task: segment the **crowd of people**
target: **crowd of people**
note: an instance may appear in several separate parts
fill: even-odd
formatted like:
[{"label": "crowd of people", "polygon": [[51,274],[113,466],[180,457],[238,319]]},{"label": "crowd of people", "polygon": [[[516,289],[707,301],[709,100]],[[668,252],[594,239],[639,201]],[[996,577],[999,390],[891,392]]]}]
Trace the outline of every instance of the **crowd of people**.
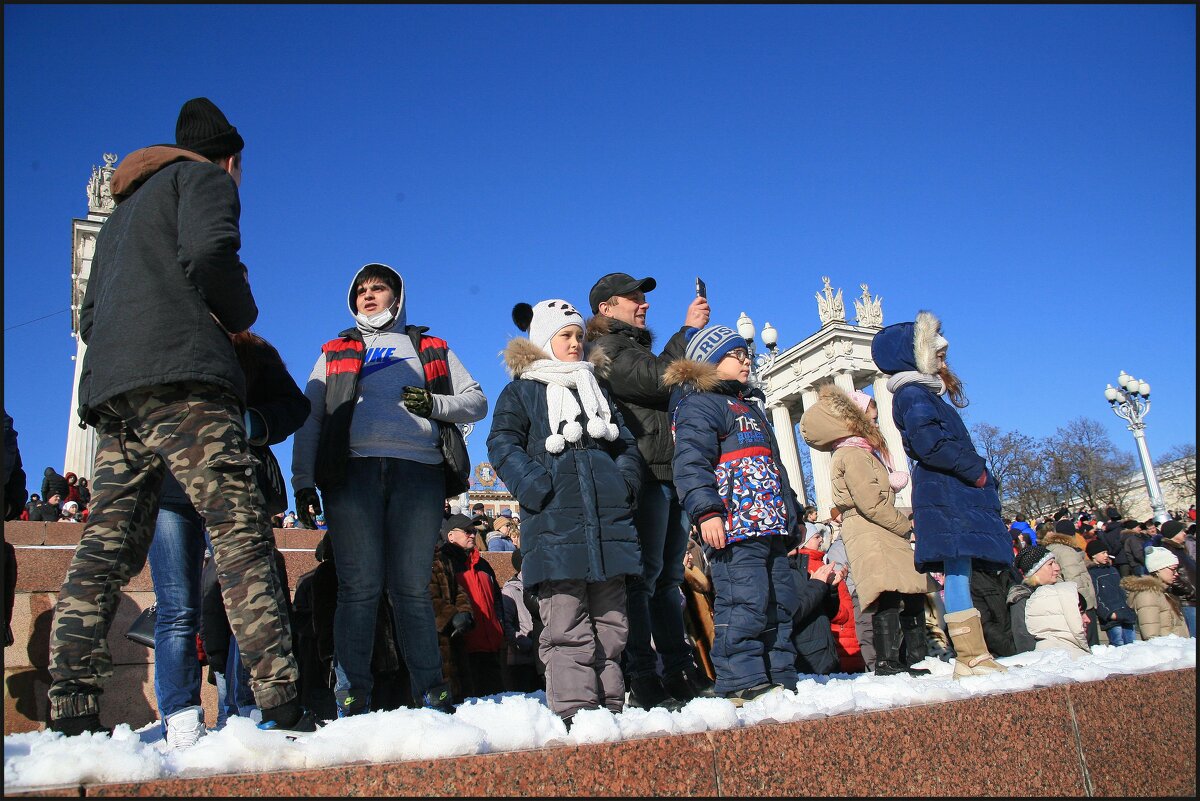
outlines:
[{"label": "crowd of people", "polygon": [[[1004,522],[995,483],[958,413],[967,403],[939,320],[929,312],[877,332],[871,355],[887,381],[905,454],[888,451],[872,396],[826,384],[801,420],[801,435],[811,447],[830,452],[833,507],[825,519],[801,506],[783,465],[761,391],[750,382],[750,344],[731,327],[714,323],[702,292],[683,309],[680,324],[656,353],[647,321],[655,279],[610,272],[593,283],[586,314],[562,297],[514,305],[512,316],[521,333],[503,351],[510,381],[496,398],[486,445],[492,465],[519,505],[519,516],[453,512],[446,499],[462,494],[470,468],[459,426],[484,418],[490,401],[447,341],[410,322],[403,276],[385,263],[364,264],[348,280],[348,326],[323,343],[301,389],[269,342],[248,331],[258,315],[245,267],[237,257],[242,138],[212,101],[196,97],[180,109],[174,146],[156,145],[128,155],[111,180],[116,209],[101,231],[80,318],[80,335],[88,345],[79,390],[81,420],[98,431],[93,485],[49,468],[29,520],[79,519],[85,527],[55,609],[50,655],[49,728],[68,735],[100,731],[100,697],[112,670],[106,640],[120,590],[148,558],[157,601],[155,691],[167,745],[188,748],[207,731],[200,696],[203,663],[218,688],[220,716],[245,715],[290,737],[316,730],[322,720],[408,705],[450,712],[465,698],[544,689],[547,706],[569,726],[581,709],[678,708],[699,696],[724,697],[737,706],[797,686],[798,674],[855,673],[926,675],[929,656],[953,661],[955,678],[1005,671],[995,657],[1052,647],[1083,655],[1103,634],[1112,645],[1168,634],[1195,636],[1195,524],[1124,521],[1113,509],[1101,531],[1084,515]],[[272,527],[325,529],[314,570],[299,579],[292,598]],[[292,437],[291,512],[284,478],[269,447]],[[502,586],[482,551],[510,552],[516,574]],[[898,509],[895,493],[912,483],[913,509]]]}]

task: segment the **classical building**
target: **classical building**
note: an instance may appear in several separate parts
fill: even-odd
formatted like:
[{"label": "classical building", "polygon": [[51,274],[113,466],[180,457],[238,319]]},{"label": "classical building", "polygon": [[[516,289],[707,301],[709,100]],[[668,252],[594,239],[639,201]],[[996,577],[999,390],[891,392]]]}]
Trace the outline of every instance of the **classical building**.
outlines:
[{"label": "classical building", "polygon": [[[867,284],[859,284],[863,295],[855,300],[856,324],[847,323],[842,289],[832,290],[829,277],[823,277],[824,288],[816,297],[821,326],[816,332],[797,344],[775,355],[773,360],[761,373],[767,404],[781,449],[781,456],[791,484],[806,505],[815,505],[823,519],[833,505],[830,475],[830,454],[809,448],[816,499],[807,498],[798,447],[807,447],[799,437],[797,427],[803,411],[816,403],[820,386],[831,381],[846,391],[863,390],[875,398],[879,413],[879,425],[889,449],[901,466],[905,463],[901,436],[892,419],[892,397],[886,386],[887,377],[878,370],[871,357],[870,348],[873,337],[883,326],[882,297],[871,297]],[[897,506],[911,507],[911,485],[897,493]]]},{"label": "classical building", "polygon": [[468,491],[465,512],[469,514],[469,509],[477,503],[483,503],[485,514],[493,517],[499,516],[504,509],[509,509],[515,517],[520,517],[519,504],[501,480],[489,462],[482,462],[475,466],[470,487]]},{"label": "classical building", "polygon": [[79,335],[79,313],[89,277],[98,233],[116,205],[111,193],[110,182],[118,158],[116,154],[104,153],[102,167],[93,166],[91,176],[86,187],[88,214],[86,219],[72,219],[72,263],[71,304],[72,335],[77,343],[76,354],[72,357],[75,364],[69,413],[66,451],[64,461],[64,472],[72,472],[91,481],[96,447],[95,428],[81,428],[78,416],[78,386],[86,347]]}]

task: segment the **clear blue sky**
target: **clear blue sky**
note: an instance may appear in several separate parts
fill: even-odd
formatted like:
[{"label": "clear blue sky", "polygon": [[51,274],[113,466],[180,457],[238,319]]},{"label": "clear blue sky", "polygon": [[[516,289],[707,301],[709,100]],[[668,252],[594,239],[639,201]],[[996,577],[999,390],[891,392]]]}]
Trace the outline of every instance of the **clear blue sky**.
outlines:
[{"label": "clear blue sky", "polygon": [[[261,311],[255,330],[275,343],[302,384],[323,342],[349,323],[345,290],[355,270],[371,260],[389,263],[406,277],[410,319],[446,338],[494,401],[506,381],[498,354],[513,333],[512,303],[560,296],[584,306],[593,280],[613,270],[656,277],[649,322],[663,341],[681,322],[697,274],[706,279],[716,321],[733,324],[740,311],[779,328],[781,346],[797,343],[819,327],[814,297],[825,274],[851,301],[863,281],[882,297],[886,323],[911,320],[922,307],[940,314],[971,403],[968,420],[1042,437],[1081,415],[1103,422],[1118,446],[1132,452],[1133,439],[1103,401],[1103,389],[1124,368],[1154,387],[1148,437],[1153,455],[1195,439],[1196,392],[1196,12],[1194,6],[762,6],[756,7],[4,6],[4,406],[15,419],[31,489],[46,465],[63,467],[75,345],[70,335],[70,219],[86,216],[85,183],[102,156],[171,141],[182,101],[207,95],[246,138],[241,249]],[[471,438],[472,457],[482,460],[489,417]],[[275,448],[287,473],[291,441]]]}]

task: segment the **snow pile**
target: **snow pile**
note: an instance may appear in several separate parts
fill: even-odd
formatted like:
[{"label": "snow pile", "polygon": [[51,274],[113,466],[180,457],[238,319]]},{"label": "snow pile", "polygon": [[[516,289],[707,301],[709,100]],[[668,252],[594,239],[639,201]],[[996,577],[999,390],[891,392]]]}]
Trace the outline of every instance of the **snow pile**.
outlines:
[{"label": "snow pile", "polygon": [[32,732],[4,737],[4,788],[5,792],[44,787],[327,767],[342,764],[440,758],[551,746],[613,742],[645,736],[684,734],[730,729],[768,721],[781,722],[816,719],[836,715],[933,703],[1104,678],[1115,674],[1138,674],[1196,666],[1196,640],[1169,636],[1120,647],[1095,646],[1091,656],[1073,661],[1060,651],[1027,653],[998,660],[1011,669],[1006,673],[952,680],[952,665],[930,658],[922,662],[934,675],[877,677],[870,674],[801,675],[797,691],[775,693],[737,709],[727,700],[698,698],[679,711],[628,709],[618,715],[605,710],[580,711],[570,732],[545,705],[544,693],[498,695],[461,704],[453,716],[430,710],[400,709],[335,720],[311,735],[292,741],[274,733],[259,731],[247,718],[232,718],[221,731],[211,731],[194,747],[180,751],[167,750],[157,721],[137,731],[119,724],[112,735],[86,735],[68,738],[56,733]]}]

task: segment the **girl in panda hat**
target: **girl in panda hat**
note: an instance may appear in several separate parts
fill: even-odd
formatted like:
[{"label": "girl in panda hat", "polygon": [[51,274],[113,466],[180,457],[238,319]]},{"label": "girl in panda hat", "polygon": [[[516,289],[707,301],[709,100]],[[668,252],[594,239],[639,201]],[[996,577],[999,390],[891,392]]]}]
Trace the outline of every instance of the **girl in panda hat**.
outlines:
[{"label": "girl in panda hat", "polygon": [[522,567],[525,586],[536,591],[543,625],[538,651],[546,670],[547,705],[569,725],[578,710],[600,708],[621,712],[625,695],[620,663],[628,632],[625,599],[625,576],[641,574],[641,556],[632,514],[644,467],[634,439],[608,395],[595,378],[606,362],[600,350],[585,358],[583,317],[573,305],[558,298],[514,307],[513,320],[529,337],[513,337],[503,353],[511,380],[497,400],[487,444],[491,465],[521,505]]}]

